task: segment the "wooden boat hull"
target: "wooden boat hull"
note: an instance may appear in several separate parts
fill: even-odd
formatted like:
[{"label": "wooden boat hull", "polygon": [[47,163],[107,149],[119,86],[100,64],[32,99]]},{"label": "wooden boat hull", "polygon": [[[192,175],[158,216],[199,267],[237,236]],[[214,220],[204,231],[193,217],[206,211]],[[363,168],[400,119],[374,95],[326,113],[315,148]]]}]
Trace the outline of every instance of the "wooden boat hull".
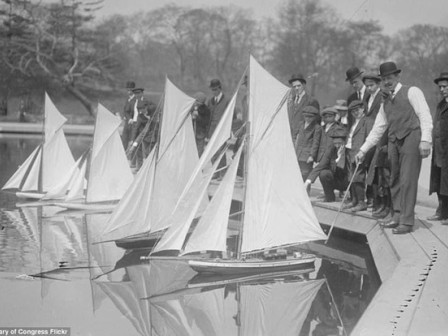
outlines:
[{"label": "wooden boat hull", "polygon": [[271,260],[267,261],[258,259],[254,260],[219,260],[221,259],[213,260],[189,260],[188,263],[193,269],[199,273],[208,274],[219,274],[223,275],[238,274],[252,274],[261,273],[278,272],[298,269],[299,268],[307,268],[314,267],[315,256],[307,256],[305,257],[279,260]]},{"label": "wooden boat hull", "polygon": [[28,192],[20,191],[15,193],[18,198],[31,199],[39,200],[43,198],[45,195],[45,193],[33,192]]},{"label": "wooden boat hull", "polygon": [[162,230],[164,231],[160,231],[152,233],[145,233],[137,235],[131,237],[127,237],[115,240],[116,247],[122,248],[127,250],[142,249],[148,249],[152,250],[152,249],[160,238],[161,238],[163,234],[166,230]]},{"label": "wooden boat hull", "polygon": [[101,202],[95,203],[73,202],[54,202],[53,205],[71,210],[79,210],[100,211],[111,211],[115,208],[118,203],[118,201],[113,201],[111,202]]}]

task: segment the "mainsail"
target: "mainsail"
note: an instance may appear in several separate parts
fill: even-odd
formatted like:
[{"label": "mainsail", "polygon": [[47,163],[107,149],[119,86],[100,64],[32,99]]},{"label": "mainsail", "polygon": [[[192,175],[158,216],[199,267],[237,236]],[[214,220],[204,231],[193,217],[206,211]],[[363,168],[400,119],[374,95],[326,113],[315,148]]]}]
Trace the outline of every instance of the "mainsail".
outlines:
[{"label": "mainsail", "polygon": [[133,178],[122,143],[118,130],[122,121],[103,106],[99,104],[97,113],[92,151],[89,172],[87,189],[86,202],[97,202],[115,200],[121,199],[123,195],[132,182]]},{"label": "mainsail", "polygon": [[28,190],[46,192],[61,183],[66,177],[67,173],[75,163],[73,156],[70,150],[63,131],[62,127],[67,120],[58,110],[47,94],[45,94],[45,110],[44,133],[44,143],[36,149],[5,185],[2,189],[17,189],[25,191]]},{"label": "mainsail", "polygon": [[251,56],[250,61],[250,81],[249,112],[250,142],[247,163],[247,184],[245,204],[244,227],[242,242],[242,252],[258,250],[278,246],[298,243],[326,238],[319,224],[304,186],[291,139],[289,135],[289,126],[285,101],[288,88],[281,83],[265,70]]}]

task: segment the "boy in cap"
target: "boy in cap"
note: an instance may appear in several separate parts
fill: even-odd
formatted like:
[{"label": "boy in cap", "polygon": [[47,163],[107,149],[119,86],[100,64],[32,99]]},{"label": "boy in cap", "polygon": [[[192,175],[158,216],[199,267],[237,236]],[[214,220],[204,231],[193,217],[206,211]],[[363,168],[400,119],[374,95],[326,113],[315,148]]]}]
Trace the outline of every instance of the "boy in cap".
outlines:
[{"label": "boy in cap", "polygon": [[334,202],[335,198],[334,189],[338,190],[342,192],[347,188],[348,182],[348,166],[346,158],[345,142],[346,136],[346,129],[338,124],[329,136],[332,142],[331,145],[325,153],[318,165],[312,170],[305,182],[305,186],[309,194],[312,182],[313,184],[318,176],[323,187],[325,196],[324,202]]},{"label": "boy in cap", "polygon": [[357,163],[356,163],[355,157],[371,130],[373,125],[373,120],[366,117],[364,113],[365,109],[364,103],[358,100],[354,100],[349,105],[348,109],[353,118],[353,123],[349,131],[345,147],[346,147],[348,156],[350,172],[349,180],[353,180],[351,187],[351,203],[344,205],[343,209],[352,211],[353,212],[363,211],[367,209],[367,205],[365,201],[365,184],[366,172],[368,168],[365,163],[360,163],[355,175]]},{"label": "boy in cap", "polygon": [[297,157],[303,180],[306,180],[313,167],[313,164],[316,159],[321,135],[321,126],[319,125],[318,118],[319,111],[313,106],[309,105],[304,108],[303,111],[304,120],[300,122],[298,129],[298,133],[295,144],[295,148]]},{"label": "boy in cap", "polygon": [[330,136],[334,129],[339,125],[336,120],[336,115],[337,117],[338,112],[335,107],[326,107],[321,111],[322,123],[322,129],[320,138],[319,142],[319,146],[317,155],[316,162],[320,162],[324,154],[328,148],[332,146],[332,141]]},{"label": "boy in cap", "polygon": [[345,127],[348,128],[348,108],[346,100],[341,99],[336,101],[336,105],[334,106],[338,112],[337,116],[336,114],[336,119],[337,121],[340,125]]}]

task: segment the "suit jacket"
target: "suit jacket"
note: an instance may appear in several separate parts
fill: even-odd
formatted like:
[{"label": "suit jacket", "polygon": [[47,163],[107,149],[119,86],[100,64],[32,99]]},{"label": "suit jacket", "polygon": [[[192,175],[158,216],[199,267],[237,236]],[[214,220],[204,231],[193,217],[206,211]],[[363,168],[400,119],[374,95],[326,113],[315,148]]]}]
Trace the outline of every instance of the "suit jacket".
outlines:
[{"label": "suit jacket", "polygon": [[342,151],[342,155],[340,163],[335,163],[338,156],[338,149],[333,145],[328,147],[322,158],[319,163],[315,166],[309,175],[307,179],[314,183],[314,182],[323,170],[329,170],[335,174],[338,172],[339,176],[345,179],[347,178],[349,171],[349,164],[345,158],[346,154],[345,147]]},{"label": "suit jacket", "polygon": [[210,111],[210,120],[208,130],[208,138],[210,138],[211,137],[221,118],[230,101],[224,93],[223,92],[221,99],[217,102],[215,102],[215,98],[211,97],[208,102],[207,105]]},{"label": "suit jacket", "polygon": [[351,148],[348,153],[349,154],[350,162],[353,163],[355,162],[355,156],[359,151],[359,150],[365,141],[373,126],[374,120],[364,115],[359,121],[356,127],[352,136]]},{"label": "suit jacket", "polygon": [[446,131],[448,128],[448,104],[444,99],[439,102],[433,120],[433,153],[431,163],[430,186],[429,193],[438,192],[443,195],[448,196],[448,132]]},{"label": "suit jacket", "polygon": [[290,123],[291,133],[293,141],[295,141],[298,133],[300,123],[304,120],[303,113],[303,108],[310,105],[315,107],[319,110],[319,104],[317,100],[306,92],[298,104],[295,103],[296,96],[292,90],[290,96],[288,97],[287,106],[289,119]]},{"label": "suit jacket", "polygon": [[382,101],[382,96],[380,92],[378,92],[374,99],[370,109],[368,107],[368,103],[369,99],[365,100],[365,111],[366,111],[365,115],[369,118],[375,120],[381,105]]},{"label": "suit jacket", "polygon": [[295,148],[298,161],[302,161],[306,162],[310,156],[316,161],[318,152],[322,129],[317,121],[310,123],[305,129],[305,121],[303,121],[299,124],[298,135],[295,144]]},{"label": "suit jacket", "polygon": [[194,119],[193,123],[194,121],[195,134],[197,139],[203,139],[208,136],[210,123],[210,111],[207,105],[203,104],[202,104],[197,107],[198,116]]},{"label": "suit jacket", "polygon": [[[347,106],[349,106],[352,101],[357,100],[358,100],[357,92],[353,92],[352,95],[351,93],[347,99]],[[366,89],[364,94],[363,101],[367,110],[367,103],[370,96]],[[348,118],[348,128],[349,130],[354,121],[352,116],[351,113],[348,113],[347,120]],[[377,96],[380,95],[379,93]]]},{"label": "suit jacket", "polygon": [[136,96],[134,94],[132,97],[128,97],[126,100],[123,110],[122,119],[124,119],[127,121],[133,117],[134,112],[134,108]]},{"label": "suit jacket", "polygon": [[316,159],[315,161],[318,162],[321,160],[324,154],[327,150],[328,148],[333,146],[333,141],[331,137],[329,136],[338,125],[336,121],[330,128],[327,133],[326,131],[325,133],[325,126],[322,126],[322,128],[319,141],[319,146]]}]

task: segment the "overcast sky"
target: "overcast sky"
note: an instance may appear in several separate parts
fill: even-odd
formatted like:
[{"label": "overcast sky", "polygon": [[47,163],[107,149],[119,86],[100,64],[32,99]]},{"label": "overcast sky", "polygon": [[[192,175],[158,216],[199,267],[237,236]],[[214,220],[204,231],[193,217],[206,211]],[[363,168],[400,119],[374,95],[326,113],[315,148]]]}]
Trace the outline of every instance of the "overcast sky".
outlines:
[{"label": "overcast sky", "polygon": [[[361,20],[378,20],[383,26],[386,34],[391,34],[417,23],[429,23],[448,27],[448,21],[446,17],[448,13],[448,0],[321,0],[334,7],[344,19]],[[123,14],[130,14],[139,11],[157,8],[169,3],[175,3],[179,5],[188,5],[194,7],[219,6],[230,4],[252,9],[256,18],[275,15],[279,4],[283,2],[282,0],[179,0],[175,1],[159,0],[105,0],[103,9],[99,12],[100,16],[118,13]]]}]

